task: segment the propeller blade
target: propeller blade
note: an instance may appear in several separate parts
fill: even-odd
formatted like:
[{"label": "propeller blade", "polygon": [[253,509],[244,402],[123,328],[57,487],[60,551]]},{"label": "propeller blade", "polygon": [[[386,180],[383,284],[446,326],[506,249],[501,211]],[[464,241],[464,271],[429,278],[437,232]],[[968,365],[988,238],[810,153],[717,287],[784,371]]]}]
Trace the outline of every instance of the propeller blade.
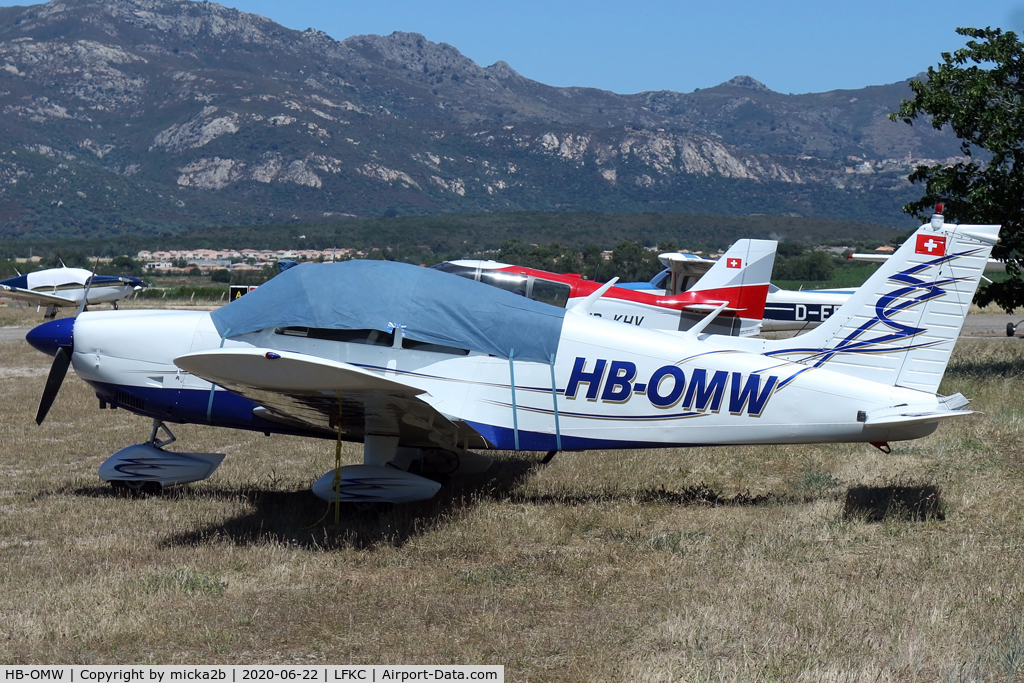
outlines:
[{"label": "propeller blade", "polygon": [[71,357],[63,346],[57,349],[44,389],[37,412],[36,419],[37,425],[41,425],[53,404],[62,384],[71,363]]},{"label": "propeller blade", "polygon": [[76,316],[81,314],[87,308],[88,297],[96,272],[96,268],[98,265],[99,257],[97,256],[90,276],[86,282],[86,285],[82,300],[77,310]]}]

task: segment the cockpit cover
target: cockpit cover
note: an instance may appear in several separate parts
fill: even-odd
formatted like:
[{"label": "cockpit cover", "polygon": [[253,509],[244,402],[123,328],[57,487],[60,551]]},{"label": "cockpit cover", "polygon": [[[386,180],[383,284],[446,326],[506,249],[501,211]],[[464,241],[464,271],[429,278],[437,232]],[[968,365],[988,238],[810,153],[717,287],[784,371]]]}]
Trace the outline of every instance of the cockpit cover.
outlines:
[{"label": "cockpit cover", "polygon": [[210,314],[222,337],[235,337],[269,328],[296,327],[339,329],[372,329],[386,331],[399,325],[405,337],[418,341],[466,349],[507,357],[547,363],[556,352],[565,310],[444,272],[395,262],[354,260],[329,264],[306,264],[288,269],[265,284]]}]

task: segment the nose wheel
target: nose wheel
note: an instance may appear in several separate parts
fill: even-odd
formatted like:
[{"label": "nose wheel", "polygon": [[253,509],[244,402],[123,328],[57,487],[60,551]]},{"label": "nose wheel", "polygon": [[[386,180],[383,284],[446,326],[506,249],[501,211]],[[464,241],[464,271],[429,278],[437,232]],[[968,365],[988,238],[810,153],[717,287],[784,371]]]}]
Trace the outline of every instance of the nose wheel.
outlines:
[{"label": "nose wheel", "polygon": [[175,437],[163,422],[155,419],[147,442],[125,447],[108,458],[99,468],[99,475],[102,480],[110,482],[116,492],[132,497],[139,497],[158,494],[168,487],[204,480],[213,474],[224,458],[224,454],[171,452],[163,449],[175,441]]}]

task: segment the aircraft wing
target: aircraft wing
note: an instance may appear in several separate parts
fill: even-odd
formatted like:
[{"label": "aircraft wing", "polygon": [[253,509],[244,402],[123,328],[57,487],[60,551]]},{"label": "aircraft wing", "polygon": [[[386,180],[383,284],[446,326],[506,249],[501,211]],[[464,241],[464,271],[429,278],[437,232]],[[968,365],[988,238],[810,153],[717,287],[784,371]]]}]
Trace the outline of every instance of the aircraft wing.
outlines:
[{"label": "aircraft wing", "polygon": [[712,260],[700,258],[685,254],[675,253],[666,253],[658,255],[659,260],[675,274],[687,277],[693,277],[698,278],[704,275],[716,262]]},{"label": "aircraft wing", "polygon": [[425,392],[420,389],[349,364],[300,353],[273,349],[245,348],[241,349],[219,349],[190,353],[175,359],[175,364],[182,369],[260,404],[253,414],[262,419],[295,427],[336,433],[340,405],[342,432],[349,438],[360,439],[367,434],[400,436],[402,445],[453,449],[486,446],[484,439],[465,423],[451,419],[420,398]]},{"label": "aircraft wing", "polygon": [[41,305],[70,306],[77,306],[79,302],[75,300],[41,292],[4,285],[0,285],[0,297],[27,303]]}]

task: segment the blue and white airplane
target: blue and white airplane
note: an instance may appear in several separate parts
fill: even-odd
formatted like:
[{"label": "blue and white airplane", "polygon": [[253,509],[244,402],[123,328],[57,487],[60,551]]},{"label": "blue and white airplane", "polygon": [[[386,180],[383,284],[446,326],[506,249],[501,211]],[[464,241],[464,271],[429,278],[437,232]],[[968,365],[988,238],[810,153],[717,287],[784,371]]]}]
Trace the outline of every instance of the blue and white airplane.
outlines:
[{"label": "blue and white airplane", "polygon": [[119,486],[148,490],[209,477],[224,456],[171,452],[168,424],[187,423],[363,442],[364,464],[334,468],[312,487],[326,501],[405,502],[432,497],[441,486],[429,474],[457,474],[487,468],[489,459],[473,450],[506,449],[537,451],[726,445],[861,442],[887,449],[887,443],[930,435],[942,420],[969,414],[963,395],[939,396],[936,392],[1000,227],[945,224],[938,215],[918,232],[821,326],[795,339],[767,340],[705,334],[718,309],[688,331],[640,329],[587,315],[602,289],[569,311],[476,282],[405,264],[366,261],[298,265],[241,298],[213,312],[153,311],[92,312],[44,323],[27,334],[30,345],[55,357],[36,418],[41,424],[70,365],[96,391],[101,407],[119,407],[153,419],[149,441],[124,448],[101,465],[100,477]]},{"label": "blue and white airplane", "polygon": [[141,279],[134,277],[95,275],[88,269],[61,267],[26,273],[0,281],[0,298],[38,306],[46,306],[46,317],[53,318],[60,307],[79,307],[88,290],[87,305],[110,302],[116,310],[117,302],[148,285]]}]

